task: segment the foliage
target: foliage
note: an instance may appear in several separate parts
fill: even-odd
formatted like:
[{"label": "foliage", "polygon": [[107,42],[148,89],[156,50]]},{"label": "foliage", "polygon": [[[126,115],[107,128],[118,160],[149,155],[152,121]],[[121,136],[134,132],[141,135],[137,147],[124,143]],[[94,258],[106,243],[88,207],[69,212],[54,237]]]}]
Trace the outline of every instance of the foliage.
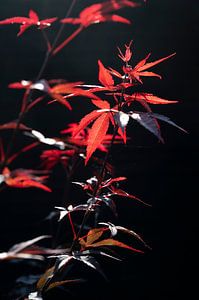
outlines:
[{"label": "foliage", "polygon": [[[121,254],[125,255],[125,250],[140,255],[150,248],[144,241],[141,236],[132,230],[112,223],[112,220],[103,219],[103,210],[108,210],[117,219],[117,198],[128,198],[139,204],[149,206],[146,202],[136,196],[125,191],[120,186],[127,178],[123,176],[115,176],[114,168],[108,160],[114,144],[128,143],[130,139],[127,135],[127,127],[135,121],[156,136],[160,142],[164,142],[161,132],[160,120],[185,131],[167,116],[152,112],[151,105],[161,105],[174,104],[179,101],[165,99],[142,90],[145,77],[156,77],[161,79],[160,75],[155,72],[155,66],[173,57],[175,52],[157,60],[150,60],[150,54],[137,63],[133,63],[133,41],[129,41],[122,50],[118,48],[118,56],[121,62],[121,69],[117,70],[113,67],[106,67],[99,58],[98,63],[98,82],[94,84],[86,84],[82,81],[72,82],[65,79],[44,79],[43,74],[50,59],[54,58],[64,47],[89,26],[104,22],[119,22],[127,26],[132,21],[114,13],[123,8],[134,8],[140,6],[142,2],[127,0],[109,0],[104,2],[85,7],[76,18],[70,16],[75,1],[74,0],[64,19],[60,20],[62,24],[58,36],[63,36],[67,30],[67,24],[78,26],[76,30],[59,44],[57,38],[53,41],[49,40],[47,33],[53,27],[54,23],[59,21],[57,17],[47,18],[41,21],[36,12],[31,9],[28,17],[15,16],[0,21],[0,25],[20,24],[19,37],[30,27],[36,27],[42,32],[47,48],[45,59],[35,79],[25,80],[10,83],[7,88],[23,90],[20,112],[16,120],[0,125],[0,131],[12,130],[12,136],[6,147],[3,137],[0,141],[0,152],[1,172],[0,179],[1,189],[8,188],[36,188],[48,192],[52,192],[52,188],[46,182],[58,164],[64,169],[68,182],[80,187],[85,193],[87,198],[85,202],[66,204],[57,207],[48,218],[55,219],[57,226],[57,233],[52,236],[52,247],[37,246],[37,244],[50,236],[40,236],[12,247],[6,252],[0,253],[0,260],[11,261],[31,260],[36,261],[43,271],[33,276],[21,278],[19,291],[15,290],[12,294],[22,299],[43,299],[50,290],[62,287],[70,289],[70,285],[83,284],[86,279],[78,271],[75,278],[71,270],[81,265],[83,269],[97,272],[107,281],[107,277],[103,269],[103,258],[117,261],[121,260]],[[25,124],[25,118],[32,109],[40,103],[58,103],[73,113],[73,103],[72,99],[77,97],[86,99],[90,104],[91,110],[77,123],[70,123],[60,133],[59,137],[47,137],[40,131]],[[40,169],[13,168],[13,161],[15,165],[18,157],[43,144]],[[72,181],[74,174],[85,168],[89,168],[90,178],[82,181]],[[29,142],[18,151],[14,151],[16,139],[20,133]],[[66,237],[59,238],[59,233],[65,220],[69,221],[70,227],[66,229],[71,232],[70,238]],[[137,103],[143,108],[138,111],[133,109]]]}]

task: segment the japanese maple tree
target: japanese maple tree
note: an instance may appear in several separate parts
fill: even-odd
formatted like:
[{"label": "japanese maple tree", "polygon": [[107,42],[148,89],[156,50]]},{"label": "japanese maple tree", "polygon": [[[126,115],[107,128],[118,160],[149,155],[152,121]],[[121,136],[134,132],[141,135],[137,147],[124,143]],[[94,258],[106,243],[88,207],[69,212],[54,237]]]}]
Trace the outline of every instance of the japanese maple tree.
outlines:
[{"label": "japanese maple tree", "polygon": [[[9,120],[5,123],[0,125],[0,132],[8,131],[12,133],[9,141],[5,143],[3,134],[0,140],[0,179],[1,189],[24,189],[31,188],[46,192],[53,192],[53,188],[48,180],[58,166],[64,171],[65,181],[64,185],[65,193],[73,199],[73,193],[69,191],[68,184],[72,185],[74,190],[80,188],[80,194],[83,200],[72,200],[70,204],[63,199],[62,204],[58,203],[53,212],[46,218],[56,222],[56,229],[51,236],[43,235],[15,245],[6,252],[0,253],[0,260],[10,261],[33,260],[42,270],[31,281],[21,280],[22,289],[11,291],[11,297],[18,299],[46,299],[51,290],[63,287],[63,291],[67,293],[71,285],[83,284],[88,278],[84,277],[82,272],[78,272],[77,268],[98,272],[103,279],[108,279],[103,269],[104,258],[120,262],[122,255],[129,251],[133,254],[141,255],[150,249],[142,237],[133,230],[113,223],[118,218],[117,199],[125,198],[135,205],[151,206],[146,199],[142,199],[132,191],[127,191],[121,187],[123,182],[127,180],[125,174],[116,174],[115,169],[110,160],[110,155],[116,145],[134,143],[128,135],[128,127],[135,121],[146,129],[156,137],[158,141],[165,143],[161,131],[161,122],[165,122],[184,132],[187,132],[168,117],[153,111],[152,106],[174,104],[179,101],[166,99],[161,96],[153,94],[144,89],[144,83],[147,78],[161,79],[161,75],[156,72],[156,66],[174,58],[175,53],[165,54],[157,59],[153,59],[151,54],[147,54],[143,59],[137,62],[134,58],[133,51],[134,41],[127,41],[126,45],[118,49],[119,70],[113,66],[105,66],[102,58],[98,59],[98,77],[95,84],[88,84],[83,81],[70,82],[70,78],[48,79],[43,78],[46,67],[51,59],[56,59],[56,55],[70,42],[84,30],[97,24],[108,22],[114,22],[121,23],[125,26],[129,26],[132,21],[115,13],[124,8],[133,9],[140,6],[144,1],[118,0],[108,0],[87,6],[80,12],[78,17],[73,17],[73,7],[76,1],[72,1],[65,18],[47,17],[41,20],[34,10],[29,11],[28,17],[19,16],[9,17],[0,21],[0,26],[16,24],[20,25],[20,29],[17,35],[30,34],[30,27],[36,28],[42,31],[47,48],[43,63],[36,77],[8,83],[8,89],[19,89],[22,95],[19,114],[15,120]],[[74,109],[73,104],[76,98],[84,99],[79,103],[79,109],[84,111],[84,103],[90,107],[90,111],[82,114],[82,118],[77,122],[67,123],[61,131],[57,128],[57,136],[47,136],[39,129],[26,124],[29,112],[37,105],[48,104],[48,110],[52,109],[53,103],[58,103],[73,114]],[[33,169],[20,165],[16,167],[19,156],[22,160],[24,154],[31,156],[31,151],[36,148],[40,153],[40,166]],[[60,29],[54,41],[49,40],[46,29],[52,30],[54,22],[61,22]],[[24,138],[25,144],[19,149],[15,149],[16,141],[19,136]],[[75,179],[77,173],[81,174],[85,169],[89,171],[89,178]],[[48,239],[52,239],[52,246],[40,246],[36,244]],[[77,27],[73,33],[67,36],[67,24]],[[108,221],[106,215],[104,211],[111,215]],[[60,236],[63,231],[71,233]],[[137,110],[137,102],[141,108]]]}]

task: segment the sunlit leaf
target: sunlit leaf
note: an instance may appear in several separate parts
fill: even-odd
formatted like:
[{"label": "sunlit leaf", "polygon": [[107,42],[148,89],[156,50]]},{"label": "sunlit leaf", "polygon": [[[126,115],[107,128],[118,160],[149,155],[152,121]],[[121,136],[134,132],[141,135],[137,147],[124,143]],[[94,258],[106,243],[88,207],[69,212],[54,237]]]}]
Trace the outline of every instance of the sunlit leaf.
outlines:
[{"label": "sunlit leaf", "polygon": [[87,7],[83,10],[81,12],[79,16],[79,18],[66,18],[61,21],[63,23],[70,23],[75,25],[80,24],[85,27],[87,27],[92,24],[110,21],[125,23],[130,23],[130,21],[122,17],[115,15],[111,15],[112,12],[120,9],[124,7],[135,7],[139,6],[139,4],[133,1],[121,0],[113,0],[115,1],[110,0],[103,3],[97,3]]},{"label": "sunlit leaf", "polygon": [[125,100],[128,101],[138,101],[143,100],[147,102],[147,103],[154,104],[173,104],[179,102],[175,100],[169,100],[161,98],[149,93],[135,93],[131,95],[124,95]]},{"label": "sunlit leaf", "polygon": [[77,128],[74,130],[73,135],[74,136],[76,136],[81,130],[85,128],[92,122],[97,118],[100,116],[101,112],[99,112],[95,110],[93,111],[82,118]]},{"label": "sunlit leaf", "polygon": [[111,75],[109,70],[105,68],[101,61],[99,60],[98,59],[99,71],[99,80],[102,85],[106,87],[112,86],[114,85],[114,81]]},{"label": "sunlit leaf", "polygon": [[1,21],[0,20],[0,25],[13,24],[21,24],[20,29],[18,35],[19,36],[27,29],[31,26],[36,26],[40,29],[42,29],[48,27],[54,22],[58,19],[56,17],[43,20],[39,20],[38,15],[32,10],[30,10],[29,13],[29,18],[27,17],[14,17],[5,19]]},{"label": "sunlit leaf", "polygon": [[119,49],[118,47],[119,53],[118,55],[123,62],[128,63],[130,60],[132,56],[131,46],[132,42],[132,39],[129,44],[130,45],[125,45],[126,51],[125,49],[125,54],[123,54],[121,50],[120,51],[120,47]]},{"label": "sunlit leaf", "polygon": [[114,183],[115,183],[126,180],[128,178],[124,177],[118,177],[114,178],[111,178],[101,183],[101,186],[104,188],[109,186],[113,184]]},{"label": "sunlit leaf", "polygon": [[86,151],[86,157],[85,164],[86,164],[93,153],[101,143],[103,140],[109,127],[109,114],[106,113],[99,116],[92,126],[92,127],[89,133],[88,141],[88,145]]},{"label": "sunlit leaf", "polygon": [[124,72],[133,79],[135,79],[141,83],[142,83],[142,81],[140,77],[144,76],[145,77],[159,77],[161,80],[161,76],[160,75],[150,71],[145,71],[164,61],[174,56],[177,53],[172,53],[172,54],[157,60],[152,62],[147,63],[147,59],[148,60],[150,56],[150,52],[146,57],[139,62],[134,68],[127,66],[123,68]]}]

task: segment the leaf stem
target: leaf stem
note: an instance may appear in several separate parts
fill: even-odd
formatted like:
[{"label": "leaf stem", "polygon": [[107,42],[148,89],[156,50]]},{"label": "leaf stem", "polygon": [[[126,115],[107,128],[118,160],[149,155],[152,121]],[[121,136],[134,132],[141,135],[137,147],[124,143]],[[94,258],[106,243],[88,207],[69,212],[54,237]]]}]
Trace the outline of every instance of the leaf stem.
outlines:
[{"label": "leaf stem", "polygon": [[72,40],[83,30],[83,26],[78,27],[67,39],[66,39],[58,46],[53,50],[52,55],[55,55],[63,48]]},{"label": "leaf stem", "polygon": [[[110,146],[104,158],[103,164],[100,170],[99,174],[98,181],[93,192],[92,198],[95,198],[97,194],[99,187],[104,178],[104,173],[106,166],[110,153],[112,147],[118,130],[118,125],[116,125],[114,129],[114,133],[113,133],[111,141]],[[86,223],[89,217],[91,212],[91,208],[90,205],[89,205],[86,210],[84,216],[79,230],[77,234],[76,239],[73,240],[70,250],[72,252],[78,241]]]},{"label": "leaf stem", "polygon": [[[93,194],[92,198],[95,198],[97,194],[99,187],[105,176],[104,173],[106,166],[110,153],[111,150],[114,143],[115,138],[119,128],[118,124],[115,124],[114,130],[111,141],[110,146],[104,158],[103,164],[100,170],[97,183],[93,192]],[[71,253],[76,245],[76,244],[80,237],[81,233],[84,228],[84,226],[86,223],[90,215],[91,211],[90,207],[89,205],[85,213],[79,230],[77,234],[77,236],[75,240],[74,239],[70,249],[71,251]],[[124,92],[125,90],[123,86],[122,89],[121,94],[118,105],[118,110],[121,111],[122,109],[122,103],[124,99]],[[123,80],[123,84],[125,82],[126,78],[124,78]]]},{"label": "leaf stem", "polygon": [[73,239],[75,240],[77,237],[74,226],[70,212],[69,211],[68,216],[69,220],[73,234]]}]

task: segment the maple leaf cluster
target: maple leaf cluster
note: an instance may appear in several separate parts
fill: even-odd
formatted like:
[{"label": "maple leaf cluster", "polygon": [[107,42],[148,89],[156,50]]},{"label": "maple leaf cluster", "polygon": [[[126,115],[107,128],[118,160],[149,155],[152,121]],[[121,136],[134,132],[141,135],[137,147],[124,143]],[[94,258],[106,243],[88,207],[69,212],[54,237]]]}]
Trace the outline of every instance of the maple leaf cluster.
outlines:
[{"label": "maple leaf cluster", "polygon": [[[34,245],[50,236],[41,236],[15,245],[6,252],[0,253],[0,260],[12,260],[29,259],[39,261],[45,261],[46,257],[50,260],[43,273],[38,275],[33,283],[34,288],[25,292],[23,299],[35,299],[42,300],[42,295],[53,288],[60,287],[66,284],[83,282],[82,278],[69,278],[71,265],[79,263],[88,267],[106,277],[98,261],[98,256],[120,260],[112,249],[121,248],[129,250],[135,253],[143,253],[142,247],[150,248],[137,233],[127,228],[105,221],[99,223],[99,216],[103,215],[104,207],[114,218],[118,218],[116,198],[127,198],[144,205],[150,205],[121,187],[127,177],[115,175],[115,169],[109,161],[112,145],[131,142],[127,129],[131,122],[136,122],[156,136],[159,141],[164,142],[161,132],[160,121],[165,122],[185,132],[183,128],[179,126],[167,116],[153,112],[151,106],[174,104],[179,101],[165,99],[143,90],[144,80],[148,77],[163,78],[153,70],[155,66],[173,57],[175,53],[150,61],[151,53],[139,61],[134,63],[133,49],[133,40],[124,46],[124,51],[118,48],[118,56],[121,62],[121,66],[119,70],[103,64],[102,60],[98,58],[98,81],[96,85],[86,83],[82,81],[71,82],[65,79],[45,79],[42,72],[34,79],[22,80],[10,83],[7,88],[16,89],[23,93],[20,112],[17,119],[0,125],[0,131],[12,131],[12,137],[9,144],[0,138],[0,180],[1,190],[5,188],[35,188],[48,192],[53,192],[53,188],[49,187],[46,182],[55,170],[60,167],[65,171],[66,178],[64,199],[62,206],[56,206],[55,210],[45,219],[51,221],[56,219],[58,231],[52,244],[59,244],[56,249]],[[21,25],[17,36],[22,35],[29,27],[35,27],[41,30],[47,44],[45,63],[62,49],[83,30],[92,25],[111,21],[129,25],[131,21],[114,13],[123,8],[136,8],[141,4],[137,1],[125,0],[111,0],[101,3],[97,3],[84,8],[76,18],[68,16],[61,20],[61,24],[71,24],[77,26],[76,30],[58,45],[50,42],[44,30],[52,25],[59,18],[55,17],[40,20],[36,12],[30,9],[28,17],[13,17],[0,21],[0,25],[17,24]],[[94,109],[85,114],[78,123],[69,123],[55,136],[47,136],[37,128],[27,127],[25,116],[40,103],[48,105],[49,109],[57,104],[73,112],[73,99],[77,97],[91,104]],[[12,165],[21,156],[35,148],[40,156],[40,165],[36,169],[17,168]],[[65,202],[65,194],[69,194],[67,188],[68,182],[80,187],[86,194],[87,200],[77,205],[75,201],[70,204]],[[69,225],[69,231],[72,235],[70,246],[68,240],[58,241],[60,230],[64,219]],[[81,172],[80,167],[85,167],[93,174],[88,180],[72,181],[76,174]],[[26,144],[18,150],[13,151],[12,147],[16,137],[16,132],[24,137]],[[119,233],[133,237],[129,244],[115,237]],[[133,109],[138,102],[141,108],[140,112]],[[84,219],[76,221],[76,217],[79,212]],[[45,69],[45,64],[41,67],[41,71]],[[88,219],[94,225],[87,224]]]}]

